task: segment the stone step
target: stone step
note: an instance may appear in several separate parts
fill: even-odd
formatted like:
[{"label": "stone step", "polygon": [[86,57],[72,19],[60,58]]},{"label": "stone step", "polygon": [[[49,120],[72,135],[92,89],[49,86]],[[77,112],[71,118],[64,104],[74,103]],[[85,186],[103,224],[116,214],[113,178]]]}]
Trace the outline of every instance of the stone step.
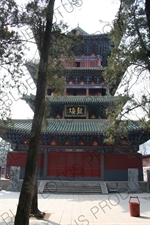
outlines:
[{"label": "stone step", "polygon": [[40,181],[38,188],[38,193],[43,193],[46,183],[46,182],[47,181],[44,180]]},{"label": "stone step", "polygon": [[43,193],[102,193],[100,182],[91,182],[87,181],[87,182],[80,181],[74,182],[76,181],[58,182],[60,181],[48,181],[46,182],[45,183],[45,187],[44,185]]},{"label": "stone step", "polygon": [[106,182],[100,182],[100,183],[102,194],[108,194],[108,190]]}]

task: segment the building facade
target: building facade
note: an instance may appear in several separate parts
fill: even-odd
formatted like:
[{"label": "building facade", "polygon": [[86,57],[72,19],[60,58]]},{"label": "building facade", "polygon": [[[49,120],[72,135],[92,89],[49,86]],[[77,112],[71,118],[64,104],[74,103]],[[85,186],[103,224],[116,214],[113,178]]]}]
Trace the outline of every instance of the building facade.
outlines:
[{"label": "building facade", "polygon": [[[128,131],[126,139],[118,138],[118,143],[110,145],[105,143],[105,132],[112,122],[108,120],[106,110],[114,110],[114,104],[116,97],[110,95],[109,90],[103,78],[102,74],[104,69],[107,65],[107,59],[110,54],[111,42],[106,34],[90,35],[77,26],[76,32],[83,36],[83,44],[77,43],[73,49],[75,57],[74,62],[66,62],[64,71],[65,85],[64,96],[59,96],[55,97],[53,90],[47,89],[47,94],[46,98],[50,105],[50,112],[47,121],[47,125],[43,125],[40,141],[38,172],[38,179],[91,180],[120,181],[126,181],[128,178],[128,168],[137,168],[139,171],[139,179],[143,180],[142,163],[142,159],[141,154],[137,153],[139,145],[149,139],[138,121],[131,121],[126,125]],[[20,166],[20,178],[23,178],[27,153],[28,144],[32,122],[32,120],[14,120],[13,124],[2,128],[5,132],[5,140],[11,142],[13,151],[8,153],[7,162],[7,175],[11,166]],[[26,96],[25,99],[34,110],[34,96]],[[33,76],[32,65],[28,65],[28,68]]]}]

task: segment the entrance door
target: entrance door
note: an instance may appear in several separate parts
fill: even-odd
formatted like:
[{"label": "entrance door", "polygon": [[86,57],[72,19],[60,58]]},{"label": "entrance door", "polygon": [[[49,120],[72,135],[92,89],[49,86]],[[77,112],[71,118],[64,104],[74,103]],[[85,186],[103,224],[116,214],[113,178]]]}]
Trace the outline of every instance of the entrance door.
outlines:
[{"label": "entrance door", "polygon": [[79,177],[100,177],[101,175],[101,154],[95,155],[95,153],[89,152],[91,153],[81,152],[49,152],[48,155],[48,161],[47,176],[56,177],[70,177],[74,178]]}]

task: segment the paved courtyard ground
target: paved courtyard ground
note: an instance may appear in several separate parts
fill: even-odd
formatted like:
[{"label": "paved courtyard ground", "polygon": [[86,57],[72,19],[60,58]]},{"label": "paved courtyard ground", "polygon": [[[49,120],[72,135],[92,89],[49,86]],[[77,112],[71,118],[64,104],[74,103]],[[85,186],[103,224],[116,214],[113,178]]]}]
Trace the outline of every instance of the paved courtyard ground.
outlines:
[{"label": "paved courtyard ground", "polygon": [[[91,195],[65,194],[39,194],[39,210],[46,212],[46,216],[45,220],[30,219],[30,224],[35,225],[109,225],[135,225],[150,225],[150,193],[134,194],[122,193],[118,194],[114,193],[113,194],[105,195],[95,194]],[[10,225],[14,224],[14,217],[16,210],[19,196],[19,192],[10,192],[1,190],[0,193],[0,225]],[[131,217],[129,207],[129,196],[138,196],[140,203],[140,217]]]}]

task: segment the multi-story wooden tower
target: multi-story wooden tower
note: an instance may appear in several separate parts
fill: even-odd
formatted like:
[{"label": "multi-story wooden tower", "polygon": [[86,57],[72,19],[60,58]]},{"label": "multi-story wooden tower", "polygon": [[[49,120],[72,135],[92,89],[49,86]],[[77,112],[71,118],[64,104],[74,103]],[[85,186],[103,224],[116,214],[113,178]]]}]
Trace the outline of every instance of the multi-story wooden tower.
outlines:
[{"label": "multi-story wooden tower", "polygon": [[[50,114],[48,120],[48,125],[43,127],[40,140],[39,159],[39,179],[69,179],[71,176],[73,179],[90,180],[127,180],[128,168],[138,168],[140,177],[142,180],[142,160],[141,155],[137,153],[139,144],[145,142],[148,138],[138,123],[133,121],[128,124],[128,138],[131,141],[127,143],[123,140],[120,140],[120,148],[117,152],[114,145],[108,145],[104,142],[105,136],[105,132],[110,123],[106,115],[106,109],[113,106],[115,97],[109,94],[109,89],[105,83],[102,75],[103,69],[107,64],[107,59],[110,53],[111,42],[106,34],[90,35],[77,26],[76,30],[77,34],[83,35],[83,44],[77,43],[74,48],[75,61],[71,63],[66,62],[65,67],[64,75],[66,83],[65,85],[64,96],[58,97],[54,97],[52,90],[47,90],[47,98],[50,103]],[[20,177],[23,178],[25,166],[26,155],[32,120],[14,120],[14,125],[10,125],[8,128],[4,128],[6,132],[5,139],[12,143],[13,152],[8,152],[7,169],[8,173],[11,166],[21,166],[21,172]],[[34,109],[34,99],[30,96],[26,96],[26,100]],[[32,65],[28,65],[28,69],[32,74]]]}]

